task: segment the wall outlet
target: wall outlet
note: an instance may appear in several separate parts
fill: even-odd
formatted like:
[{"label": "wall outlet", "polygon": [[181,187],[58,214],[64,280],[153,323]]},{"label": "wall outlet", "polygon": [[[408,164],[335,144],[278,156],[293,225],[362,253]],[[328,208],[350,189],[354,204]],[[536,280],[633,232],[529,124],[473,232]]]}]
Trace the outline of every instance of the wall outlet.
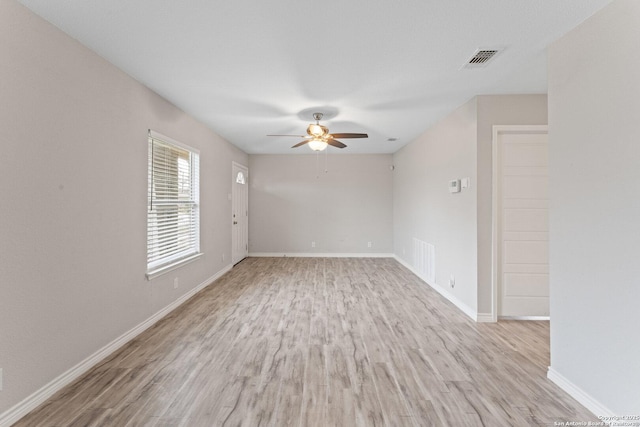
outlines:
[{"label": "wall outlet", "polygon": [[173,288],[176,289],[179,287],[179,280],[176,276],[176,278],[174,278],[173,284]]},{"label": "wall outlet", "polygon": [[368,248],[371,248],[372,246],[372,242],[368,242]]},{"label": "wall outlet", "polygon": [[222,261],[225,261],[225,255],[226,254],[222,253],[221,258]]},{"label": "wall outlet", "polygon": [[3,389],[3,370],[4,369],[0,368],[0,391],[4,390]]},{"label": "wall outlet", "polygon": [[316,247],[316,242],[314,241],[311,242],[311,247],[314,248]]},{"label": "wall outlet", "polygon": [[455,277],[452,273],[450,276],[449,283],[450,287],[453,288],[455,287]]}]

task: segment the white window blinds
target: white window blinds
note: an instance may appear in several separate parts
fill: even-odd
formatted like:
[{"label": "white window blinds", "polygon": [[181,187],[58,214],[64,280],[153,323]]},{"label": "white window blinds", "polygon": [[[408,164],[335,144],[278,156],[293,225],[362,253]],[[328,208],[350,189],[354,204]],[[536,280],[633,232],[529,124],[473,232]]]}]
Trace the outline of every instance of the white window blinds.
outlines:
[{"label": "white window blinds", "polygon": [[198,152],[175,141],[149,130],[148,195],[147,240],[147,272],[148,276],[187,260],[199,253],[199,157]]}]

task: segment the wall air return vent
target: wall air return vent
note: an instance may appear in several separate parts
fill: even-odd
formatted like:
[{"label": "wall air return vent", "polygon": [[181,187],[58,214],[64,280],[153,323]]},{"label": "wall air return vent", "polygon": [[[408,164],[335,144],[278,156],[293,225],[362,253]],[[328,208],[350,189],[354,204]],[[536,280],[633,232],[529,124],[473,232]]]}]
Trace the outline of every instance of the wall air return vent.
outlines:
[{"label": "wall air return vent", "polygon": [[471,68],[469,69],[486,67],[489,62],[498,54],[503,50],[500,48],[495,48],[491,49],[478,49],[473,55],[466,63],[463,68]]}]

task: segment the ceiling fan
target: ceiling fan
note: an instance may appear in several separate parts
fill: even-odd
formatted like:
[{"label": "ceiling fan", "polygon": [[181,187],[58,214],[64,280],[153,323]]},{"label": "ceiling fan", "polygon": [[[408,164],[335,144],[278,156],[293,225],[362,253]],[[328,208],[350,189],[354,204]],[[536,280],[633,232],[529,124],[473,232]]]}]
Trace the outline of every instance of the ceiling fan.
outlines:
[{"label": "ceiling fan", "polygon": [[308,135],[266,135],[269,136],[292,136],[306,139],[291,147],[294,149],[308,143],[310,148],[315,151],[321,151],[327,148],[328,145],[339,148],[345,148],[347,145],[336,139],[355,138],[368,138],[367,133],[336,133],[330,134],[327,127],[319,124],[319,121],[323,118],[323,113],[314,113],[313,117],[316,122],[315,124],[309,124],[306,131]]}]

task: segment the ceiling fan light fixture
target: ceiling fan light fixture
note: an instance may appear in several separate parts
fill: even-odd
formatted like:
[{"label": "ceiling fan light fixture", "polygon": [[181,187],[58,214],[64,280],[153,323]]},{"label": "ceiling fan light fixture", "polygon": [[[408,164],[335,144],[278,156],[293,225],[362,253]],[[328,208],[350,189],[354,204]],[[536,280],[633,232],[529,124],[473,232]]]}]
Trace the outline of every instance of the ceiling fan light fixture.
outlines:
[{"label": "ceiling fan light fixture", "polygon": [[338,139],[349,138],[368,138],[367,133],[336,133],[330,134],[328,127],[319,124],[319,120],[323,118],[323,113],[314,113],[312,117],[316,120],[316,124],[309,124],[306,130],[307,134],[306,136],[298,135],[267,135],[270,136],[288,136],[304,138],[304,139],[290,148],[297,148],[303,145],[308,144],[311,149],[317,152],[325,150],[328,145],[341,149],[348,146]]},{"label": "ceiling fan light fixture", "polygon": [[307,129],[307,133],[312,136],[318,138],[322,137],[328,133],[328,129],[324,126],[317,124],[310,124]]},{"label": "ceiling fan light fixture", "polygon": [[314,151],[322,151],[326,149],[328,145],[329,144],[325,141],[321,139],[313,138],[315,139],[310,140],[308,144],[310,148]]}]

